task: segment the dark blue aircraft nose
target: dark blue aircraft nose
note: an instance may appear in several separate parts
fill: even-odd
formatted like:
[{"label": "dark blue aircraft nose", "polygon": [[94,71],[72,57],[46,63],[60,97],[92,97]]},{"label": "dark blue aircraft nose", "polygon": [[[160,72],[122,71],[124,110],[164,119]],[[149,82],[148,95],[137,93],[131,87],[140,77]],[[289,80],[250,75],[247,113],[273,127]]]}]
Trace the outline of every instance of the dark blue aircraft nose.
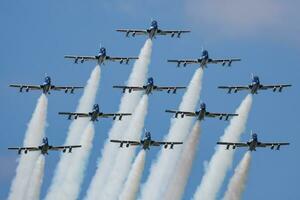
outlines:
[{"label": "dark blue aircraft nose", "polygon": [[151,25],[153,27],[157,27],[158,24],[156,20],[152,20]]},{"label": "dark blue aircraft nose", "polygon": [[149,77],[148,80],[148,84],[153,84],[154,83],[154,79],[151,77]]},{"label": "dark blue aircraft nose", "polygon": [[45,78],[45,82],[48,83],[50,83],[51,79],[50,76],[46,76]]},{"label": "dark blue aircraft nose", "polygon": [[99,109],[99,105],[98,104],[94,104],[93,108],[94,110],[98,110]]},{"label": "dark blue aircraft nose", "polygon": [[252,137],[254,140],[257,140],[257,135],[258,134],[254,133],[253,132]]},{"label": "dark blue aircraft nose", "polygon": [[206,109],[206,104],[205,103],[201,103],[200,106],[201,109]]},{"label": "dark blue aircraft nose", "polygon": [[209,56],[208,55],[208,51],[207,50],[203,50],[202,52],[202,56],[205,57]]},{"label": "dark blue aircraft nose", "polygon": [[103,47],[100,48],[100,53],[105,54],[106,53],[106,49]]},{"label": "dark blue aircraft nose", "polygon": [[48,143],[48,138],[46,137],[44,137],[42,141],[43,141],[44,144]]}]

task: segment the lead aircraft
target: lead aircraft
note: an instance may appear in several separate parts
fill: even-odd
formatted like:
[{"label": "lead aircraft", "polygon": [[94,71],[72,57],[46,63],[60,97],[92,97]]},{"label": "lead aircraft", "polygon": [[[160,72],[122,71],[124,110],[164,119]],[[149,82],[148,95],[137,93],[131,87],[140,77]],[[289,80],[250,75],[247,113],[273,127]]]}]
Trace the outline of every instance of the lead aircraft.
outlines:
[{"label": "lead aircraft", "polygon": [[172,142],[166,141],[164,142],[160,141],[156,141],[152,140],[151,135],[151,133],[147,131],[145,131],[145,135],[144,139],[143,139],[139,141],[129,140],[113,140],[115,139],[110,140],[110,142],[115,143],[119,143],[121,148],[122,148],[125,143],[126,147],[133,146],[143,146],[141,147],[145,150],[150,150],[150,147],[153,146],[157,146],[164,145],[164,147],[165,149],[169,147],[171,148],[169,149],[173,149],[174,145],[179,145],[184,143],[182,142]]},{"label": "lead aircraft", "polygon": [[241,61],[241,59],[237,58],[233,58],[217,59],[213,59],[209,57],[209,54],[207,50],[202,50],[202,54],[200,58],[196,59],[178,59],[168,60],[168,62],[173,62],[177,63],[177,67],[180,67],[182,63],[184,67],[189,64],[199,64],[201,68],[207,68],[207,64],[217,64],[221,63],[223,67],[224,66],[226,65],[230,67],[232,63],[232,62]]},{"label": "lead aircraft", "polygon": [[26,154],[31,151],[40,151],[43,155],[48,154],[49,149],[50,150],[52,151],[56,151],[60,150],[64,153],[68,150],[69,153],[72,153],[72,149],[75,148],[79,148],[82,146],[80,145],[76,145],[58,146],[53,146],[49,145],[47,136],[43,140],[42,144],[39,146],[33,147],[35,146],[25,147],[11,147],[7,149],[12,150],[17,150],[19,155],[20,154],[21,154],[23,150],[25,154]]},{"label": "lead aircraft", "polygon": [[178,115],[180,115],[182,119],[183,118],[186,116],[191,117],[196,117],[198,121],[199,120],[202,121],[206,117],[208,117],[213,118],[218,117],[221,121],[222,119],[227,120],[231,117],[236,116],[238,116],[238,114],[220,113],[214,113],[206,111],[206,105],[205,103],[201,103],[200,105],[200,109],[199,111],[191,112],[187,111],[169,110],[164,111],[170,113],[175,113],[175,118],[178,118]]},{"label": "lead aircraft", "polygon": [[90,56],[72,55],[65,55],[64,58],[70,59],[74,59],[74,63],[78,64],[78,60],[82,63],[84,63],[86,61],[95,61],[100,65],[104,65],[105,63],[105,61],[111,61],[118,62],[121,64],[123,63],[128,64],[130,60],[135,60],[139,58],[137,57],[118,57],[108,56],[106,53],[106,48],[102,47],[100,47],[99,54],[95,56]]},{"label": "lead aircraft", "polygon": [[128,116],[132,114],[130,113],[105,113],[101,112],[98,104],[94,104],[92,111],[87,113],[68,112],[60,112],[57,114],[62,115],[67,115],[69,120],[71,120],[73,115],[75,120],[79,117],[89,117],[91,121],[98,121],[98,118],[107,118],[112,117],[114,121],[118,116],[119,121],[120,120],[122,120],[123,116]]},{"label": "lead aircraft", "polygon": [[130,34],[133,38],[134,37],[137,35],[146,35],[151,39],[156,38],[157,35],[169,35],[174,38],[175,34],[179,39],[182,33],[188,33],[191,31],[187,30],[162,30],[158,28],[158,23],[156,20],[152,20],[151,23],[150,27],[147,29],[141,30],[143,29],[118,29],[115,31],[126,33],[126,37],[129,37]]},{"label": "lead aircraft", "polygon": [[273,150],[275,148],[277,149],[275,150],[280,150],[280,147],[284,145],[288,145],[291,143],[286,143],[276,142],[266,143],[258,141],[258,138],[256,133],[252,133],[252,138],[247,142],[242,143],[240,142],[217,142],[218,145],[225,145],[227,150],[232,146],[232,149],[234,149],[237,147],[244,147],[248,148],[249,151],[256,151],[256,148],[259,147],[269,147]]},{"label": "lead aircraft", "polygon": [[50,94],[51,89],[52,90],[56,91],[60,91],[62,90],[66,93],[71,92],[69,93],[74,93],[75,88],[76,89],[81,89],[85,87],[69,86],[55,86],[51,84],[51,78],[50,76],[46,76],[44,80],[44,83],[40,85],[36,85],[18,84],[11,84],[8,86],[13,87],[19,88],[19,92],[23,92],[24,89],[27,92],[29,92],[29,90],[42,90],[44,94]]},{"label": "lead aircraft", "polygon": [[161,91],[166,90],[169,94],[172,90],[174,95],[178,89],[185,89],[186,87],[168,86],[162,86],[164,87],[154,85],[154,80],[151,76],[147,81],[147,84],[143,86],[113,86],[113,88],[118,88],[123,90],[123,93],[125,93],[127,89],[130,94],[133,91],[145,91],[145,94],[149,95],[150,94],[154,91]]},{"label": "lead aircraft", "polygon": [[246,90],[250,91],[251,94],[258,94],[258,91],[261,90],[265,90],[272,89],[274,93],[275,92],[278,90],[280,92],[282,92],[283,88],[287,87],[291,87],[293,85],[287,84],[283,84],[267,85],[263,85],[261,84],[258,76],[253,76],[252,74],[252,83],[246,86],[220,86],[217,88],[222,89],[227,89],[229,94],[230,92],[231,94],[232,90],[236,93],[239,91]]}]

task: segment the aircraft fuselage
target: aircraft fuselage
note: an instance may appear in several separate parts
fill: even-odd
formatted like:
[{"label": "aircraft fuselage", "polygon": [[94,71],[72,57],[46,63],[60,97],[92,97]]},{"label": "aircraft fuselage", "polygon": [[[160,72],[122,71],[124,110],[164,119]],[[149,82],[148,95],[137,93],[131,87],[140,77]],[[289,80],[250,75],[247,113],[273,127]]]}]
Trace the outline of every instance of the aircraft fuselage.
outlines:
[{"label": "aircraft fuselage", "polygon": [[204,120],[206,112],[206,109],[202,109],[198,111],[198,118],[197,119],[201,121]]},{"label": "aircraft fuselage", "polygon": [[143,149],[146,150],[150,150],[151,143],[151,139],[145,139],[142,141],[141,142],[143,145]]}]

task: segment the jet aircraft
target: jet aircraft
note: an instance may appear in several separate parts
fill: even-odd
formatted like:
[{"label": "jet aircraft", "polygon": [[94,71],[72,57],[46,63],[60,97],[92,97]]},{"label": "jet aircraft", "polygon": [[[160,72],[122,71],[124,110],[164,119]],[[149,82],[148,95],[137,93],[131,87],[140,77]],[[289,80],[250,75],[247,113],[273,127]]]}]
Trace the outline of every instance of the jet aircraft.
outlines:
[{"label": "jet aircraft", "polygon": [[206,105],[205,103],[201,103],[200,106],[200,110],[195,112],[184,111],[172,110],[166,110],[166,112],[171,113],[175,113],[175,118],[178,118],[178,114],[179,116],[180,114],[181,118],[184,118],[184,116],[195,117],[197,117],[197,120],[204,120],[205,117],[208,117],[213,118],[218,117],[221,121],[224,117],[225,120],[227,120],[231,117],[236,116],[238,116],[238,114],[220,113],[214,113],[206,111]]},{"label": "jet aircraft", "polygon": [[179,145],[184,143],[182,142],[167,142],[155,141],[151,139],[151,133],[147,131],[145,131],[145,135],[144,139],[140,140],[141,141],[127,140],[110,140],[110,142],[115,143],[120,143],[120,147],[122,148],[124,143],[127,146],[125,147],[134,146],[143,146],[141,147],[145,150],[150,150],[150,147],[153,146],[157,146],[164,145],[164,147],[165,149],[169,147],[171,148],[169,149],[173,149],[174,145]]},{"label": "jet aircraft", "polygon": [[125,93],[127,89],[128,90],[130,94],[133,91],[146,91],[144,92],[148,95],[152,93],[154,91],[161,91],[166,90],[169,94],[172,90],[174,95],[176,93],[178,89],[184,89],[187,87],[182,87],[170,86],[162,87],[154,85],[154,80],[151,76],[150,78],[148,78],[147,84],[143,86],[113,86],[113,88],[118,88],[123,90],[123,93]]},{"label": "jet aircraft", "polygon": [[68,150],[69,153],[71,153],[73,148],[79,148],[82,146],[80,145],[76,145],[58,146],[53,146],[49,145],[47,136],[43,140],[42,144],[40,146],[32,147],[34,146],[28,147],[11,147],[7,149],[12,150],[17,150],[19,155],[20,154],[21,154],[23,150],[26,155],[28,152],[29,151],[40,151],[43,155],[48,154],[49,149],[50,150],[52,151],[56,151],[60,150],[64,153]]},{"label": "jet aircraft", "polygon": [[275,148],[277,149],[275,150],[280,150],[280,147],[284,145],[288,145],[291,143],[283,143],[277,142],[265,143],[258,141],[258,138],[256,133],[254,133],[253,132],[252,137],[248,142],[240,143],[242,142],[217,142],[218,145],[226,145],[226,149],[228,150],[232,145],[232,149],[235,149],[237,147],[248,147],[250,151],[256,151],[256,148],[259,147],[267,147],[269,146],[272,150]]},{"label": "jet aircraft", "polygon": [[183,59],[175,60],[177,59],[169,60],[167,61],[169,62],[173,62],[177,63],[177,67],[181,67],[180,66],[182,63],[185,68],[187,64],[200,64],[200,67],[205,68],[207,68],[207,64],[215,64],[222,63],[222,66],[225,66],[226,64],[229,66],[231,66],[232,62],[241,61],[241,59],[237,58],[219,59],[214,59],[210,58],[207,50],[202,50],[202,54],[200,58],[196,59]]},{"label": "jet aircraft", "polygon": [[137,35],[146,35],[151,39],[156,38],[157,35],[169,35],[174,38],[175,34],[179,39],[182,33],[188,33],[191,31],[187,30],[162,30],[158,28],[158,23],[156,20],[152,20],[151,23],[150,27],[147,29],[141,30],[143,29],[118,29],[115,31],[126,33],[126,37],[129,37],[130,34],[133,38],[134,37]]},{"label": "jet aircraft", "polygon": [[293,85],[288,84],[284,84],[268,85],[263,85],[261,84],[258,76],[253,76],[252,74],[252,83],[246,86],[220,86],[217,88],[222,89],[228,89],[228,93],[231,93],[233,89],[234,93],[237,93],[238,91],[245,90],[249,90],[251,94],[258,94],[258,91],[261,90],[265,90],[272,89],[274,93],[275,92],[278,90],[280,92],[282,92],[283,88],[287,87],[291,87]]},{"label": "jet aircraft", "polygon": [[35,85],[17,84],[11,84],[8,86],[13,87],[19,88],[19,92],[23,92],[24,88],[26,92],[29,92],[29,90],[42,90],[44,94],[50,94],[50,91],[53,90],[59,91],[64,89],[65,93],[71,92],[69,93],[74,93],[75,88],[76,89],[81,89],[85,87],[66,86],[55,86],[51,84],[51,80],[50,76],[46,76],[44,80],[44,83],[40,85]]},{"label": "jet aircraft", "polygon": [[98,118],[105,118],[112,117],[114,121],[118,116],[119,121],[120,119],[121,121],[123,116],[128,116],[132,114],[130,113],[105,113],[101,112],[98,104],[95,104],[93,107],[92,111],[88,113],[84,113],[68,112],[60,112],[57,114],[64,115],[68,115],[68,119],[71,120],[73,115],[75,120],[79,117],[89,117],[91,121],[98,121]]},{"label": "jet aircraft", "polygon": [[73,59],[74,59],[74,63],[78,64],[78,60],[80,60],[81,63],[84,63],[86,61],[98,61],[96,62],[100,65],[104,65],[105,63],[105,61],[110,61],[119,62],[120,64],[124,63],[128,64],[130,60],[135,60],[139,58],[137,57],[116,57],[108,56],[106,53],[106,48],[102,47],[100,47],[99,54],[95,56],[90,56],[72,55],[65,55],[64,58]]}]

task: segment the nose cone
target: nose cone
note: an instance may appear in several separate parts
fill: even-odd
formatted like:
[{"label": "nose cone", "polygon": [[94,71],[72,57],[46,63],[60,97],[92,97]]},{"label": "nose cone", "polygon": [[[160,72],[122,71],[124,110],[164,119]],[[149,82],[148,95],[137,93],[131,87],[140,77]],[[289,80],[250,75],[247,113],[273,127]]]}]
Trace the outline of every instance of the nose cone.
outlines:
[{"label": "nose cone", "polygon": [[46,137],[43,138],[43,142],[44,144],[48,143],[48,138]]},{"label": "nose cone", "polygon": [[51,80],[50,76],[46,76],[45,78],[45,82],[48,83],[52,82],[51,81]]},{"label": "nose cone", "polygon": [[103,47],[100,48],[100,53],[103,54],[105,54],[106,53],[106,49]]},{"label": "nose cone", "polygon": [[253,78],[253,82],[258,83],[259,83],[259,77],[258,76],[254,76]]},{"label": "nose cone", "polygon": [[153,27],[157,28],[158,24],[156,20],[152,20],[151,25]]},{"label": "nose cone", "polygon": [[207,50],[203,50],[202,53],[203,58],[204,57],[208,57],[208,51]]},{"label": "nose cone", "polygon": [[154,83],[154,79],[151,77],[149,78],[148,79],[148,84],[153,84]]},{"label": "nose cone", "polygon": [[151,139],[151,133],[149,132],[145,132],[145,138],[147,139]]},{"label": "nose cone", "polygon": [[99,110],[99,105],[98,104],[94,104],[93,109],[95,110]]},{"label": "nose cone", "polygon": [[200,106],[201,109],[206,109],[206,104],[205,103],[201,103]]},{"label": "nose cone", "polygon": [[257,135],[258,134],[254,133],[253,132],[252,137],[254,140],[257,140]]}]

